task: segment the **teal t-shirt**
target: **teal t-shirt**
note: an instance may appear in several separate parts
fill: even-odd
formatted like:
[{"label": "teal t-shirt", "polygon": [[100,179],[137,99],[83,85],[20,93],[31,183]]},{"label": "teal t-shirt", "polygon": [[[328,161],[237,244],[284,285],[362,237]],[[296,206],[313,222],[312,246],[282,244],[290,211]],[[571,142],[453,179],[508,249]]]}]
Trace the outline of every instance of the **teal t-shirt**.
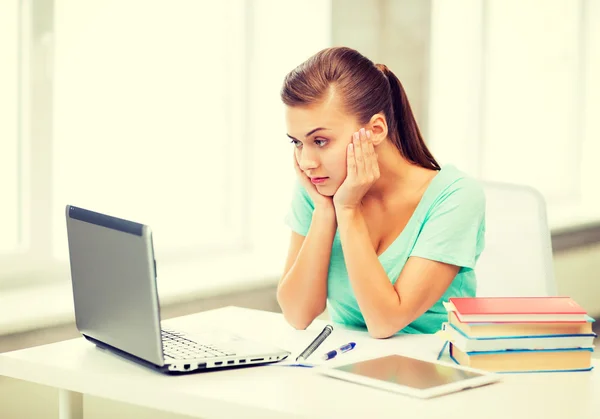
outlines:
[{"label": "teal t-shirt", "polygon": [[[485,224],[485,195],[479,182],[450,165],[445,165],[431,181],[404,230],[378,258],[393,285],[396,281],[408,258],[415,256],[459,266],[460,270],[440,300],[400,332],[405,333],[435,333],[447,319],[447,313],[442,303],[452,297],[476,296],[475,264],[484,248]],[[333,241],[328,275],[327,306],[333,322],[354,327],[366,327],[365,322],[348,277],[338,230]],[[300,235],[307,236],[310,227],[314,205],[306,190],[296,181],[292,199],[291,207],[285,218],[286,224]]]}]

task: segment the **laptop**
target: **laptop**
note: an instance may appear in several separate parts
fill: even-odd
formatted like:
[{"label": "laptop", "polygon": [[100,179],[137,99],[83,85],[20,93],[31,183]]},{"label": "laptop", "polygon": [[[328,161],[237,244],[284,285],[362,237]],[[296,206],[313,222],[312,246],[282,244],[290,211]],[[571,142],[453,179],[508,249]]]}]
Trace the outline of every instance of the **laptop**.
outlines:
[{"label": "laptop", "polygon": [[164,373],[173,374],[204,371],[226,368],[260,365],[281,361],[289,356],[290,352],[268,344],[253,341],[221,329],[217,326],[214,330],[192,335],[176,330],[162,328],[161,323],[154,253],[151,229],[146,225],[70,205],[66,205],[66,215],[69,255],[76,322],[77,329],[84,337],[99,347]]}]

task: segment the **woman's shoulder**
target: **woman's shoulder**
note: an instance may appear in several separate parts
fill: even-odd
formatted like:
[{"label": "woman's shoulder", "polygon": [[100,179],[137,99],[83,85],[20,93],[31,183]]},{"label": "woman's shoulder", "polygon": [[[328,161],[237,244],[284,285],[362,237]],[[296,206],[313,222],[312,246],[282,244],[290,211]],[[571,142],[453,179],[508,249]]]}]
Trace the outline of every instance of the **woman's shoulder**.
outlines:
[{"label": "woman's shoulder", "polygon": [[455,205],[459,204],[463,205],[469,203],[473,205],[481,206],[485,206],[485,193],[483,183],[474,177],[462,171],[453,165],[445,165],[440,170],[438,182],[436,190],[437,194],[436,204],[451,204]]}]

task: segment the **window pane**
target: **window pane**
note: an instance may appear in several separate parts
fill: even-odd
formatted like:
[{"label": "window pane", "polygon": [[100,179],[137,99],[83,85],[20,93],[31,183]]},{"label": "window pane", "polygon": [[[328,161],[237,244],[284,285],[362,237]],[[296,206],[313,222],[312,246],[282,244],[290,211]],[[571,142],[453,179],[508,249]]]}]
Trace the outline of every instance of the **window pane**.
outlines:
[{"label": "window pane", "polygon": [[575,196],[578,192],[581,133],[579,118],[580,90],[579,44],[580,40],[580,3],[567,0],[490,0],[487,12],[486,68],[484,94],[484,122],[482,162],[483,176],[488,179],[530,184],[540,189],[551,202]]},{"label": "window pane", "polygon": [[193,0],[155,1],[55,0],[55,87],[54,176],[55,186],[54,243],[56,256],[66,257],[64,205],[72,204],[149,224],[154,229],[156,250],[169,252],[191,247],[227,245],[240,240],[241,206],[237,202],[243,176],[239,175],[242,169],[241,98],[243,13],[237,1],[206,2]]},{"label": "window pane", "polygon": [[5,253],[16,250],[19,240],[19,208],[18,173],[19,167],[18,140],[18,88],[19,84],[18,73],[18,32],[19,24],[18,1],[14,0],[0,2],[0,64],[0,116],[0,203],[0,253]]}]

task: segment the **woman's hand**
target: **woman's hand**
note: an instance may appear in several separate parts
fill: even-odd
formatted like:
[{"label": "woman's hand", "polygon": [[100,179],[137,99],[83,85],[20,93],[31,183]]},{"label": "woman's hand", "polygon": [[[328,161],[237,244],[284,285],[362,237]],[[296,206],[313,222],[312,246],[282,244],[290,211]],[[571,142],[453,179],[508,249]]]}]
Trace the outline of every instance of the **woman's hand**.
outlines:
[{"label": "woman's hand", "polygon": [[363,197],[375,182],[379,179],[380,175],[377,158],[371,138],[372,133],[363,128],[358,132],[354,133],[352,142],[348,145],[347,154],[347,174],[346,178],[335,194],[333,200],[336,211],[347,209],[354,209],[358,208]]},{"label": "woman's hand", "polygon": [[320,208],[333,210],[333,200],[331,197],[320,194],[308,176],[303,172],[299,166],[295,153],[294,154],[294,164],[295,170],[300,181],[302,185],[307,191],[315,206],[315,209]]}]

